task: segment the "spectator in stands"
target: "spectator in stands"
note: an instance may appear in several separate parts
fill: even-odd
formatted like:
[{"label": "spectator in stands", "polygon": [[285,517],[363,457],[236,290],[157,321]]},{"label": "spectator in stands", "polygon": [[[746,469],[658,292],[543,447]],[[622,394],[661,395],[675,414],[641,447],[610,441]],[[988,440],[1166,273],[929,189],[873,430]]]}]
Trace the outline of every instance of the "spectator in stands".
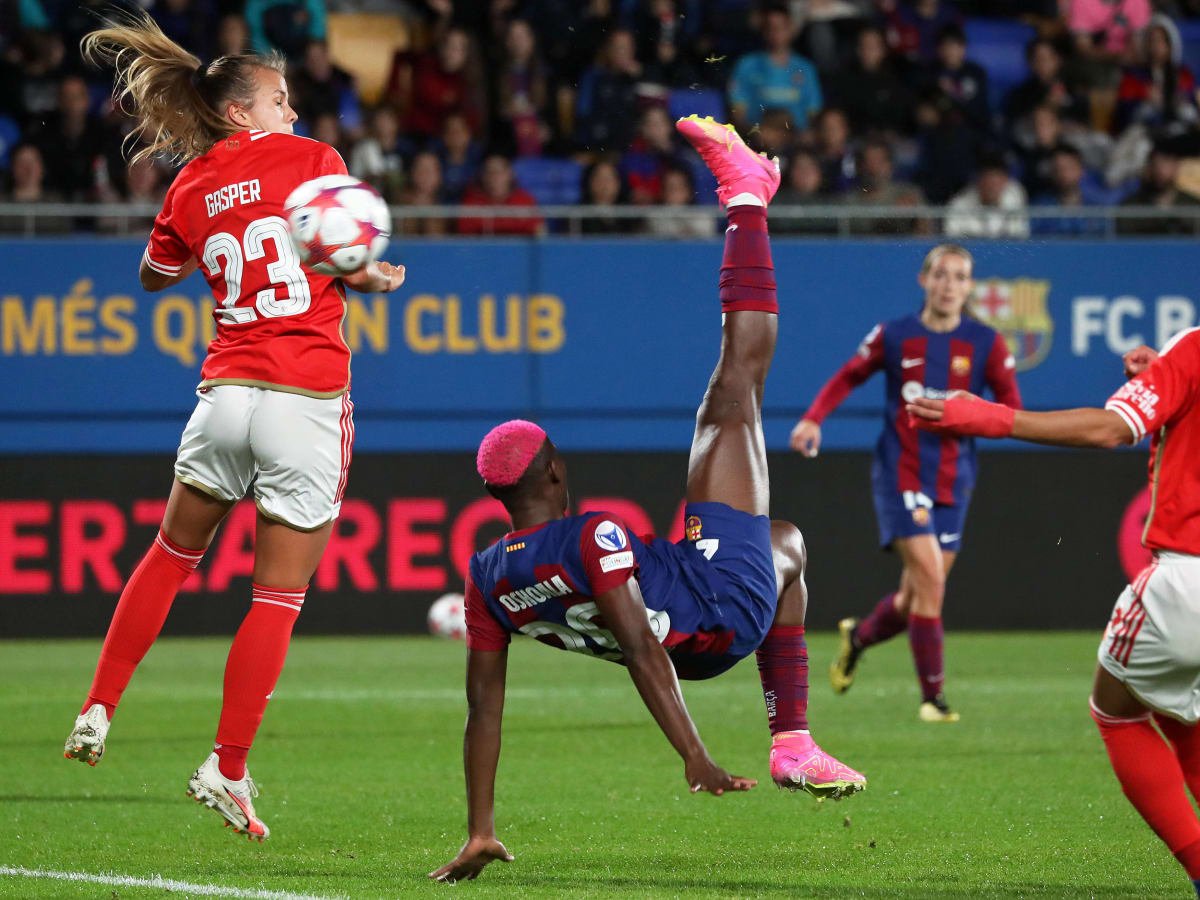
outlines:
[{"label": "spectator in stands", "polygon": [[290,104],[304,124],[311,128],[318,116],[330,114],[338,119],[341,129],[351,136],[357,136],[362,127],[362,114],[353,78],[350,74],[334,65],[325,40],[312,40],[305,49],[302,66],[289,75]]},{"label": "spectator in stands", "polygon": [[1072,93],[1062,75],[1062,57],[1056,44],[1051,39],[1039,37],[1026,44],[1025,56],[1029,72],[1027,78],[1011,90],[1004,101],[1004,116],[1010,137],[1023,126],[1036,108],[1047,104],[1053,106],[1061,117],[1082,123],[1088,120],[1087,101]]},{"label": "spectator in stands", "polygon": [[783,182],[773,202],[775,209],[772,214],[771,223],[772,232],[776,234],[836,234],[837,224],[833,219],[802,214],[798,216],[779,213],[778,208],[784,206],[829,206],[834,202],[824,191],[822,170],[819,160],[810,149],[799,149],[787,161]]},{"label": "spectator in stands", "polygon": [[160,165],[150,156],[130,161],[127,165],[123,178],[124,190],[122,194],[109,185],[100,195],[101,202],[118,202],[122,200],[132,203],[145,204],[155,210],[145,216],[127,216],[102,218],[96,223],[99,231],[110,232],[148,234],[153,225],[157,209],[161,208],[166,192],[166,178]]},{"label": "spectator in stands", "polygon": [[1151,206],[1163,209],[1179,209],[1180,216],[1123,218],[1117,220],[1117,232],[1124,235],[1187,234],[1200,233],[1200,199],[1181,189],[1177,183],[1180,170],[1180,158],[1175,150],[1167,144],[1159,144],[1153,149],[1145,166],[1140,184],[1137,190],[1123,202],[1123,206]]},{"label": "spectator in stands", "polygon": [[309,134],[313,139],[329,145],[335,149],[344,159],[350,157],[349,145],[349,137],[343,129],[336,114],[325,112],[317,115],[310,125]]},{"label": "spectator in stands", "polygon": [[1054,156],[1063,144],[1062,124],[1057,111],[1052,105],[1046,104],[1035,109],[1030,118],[1029,132],[1018,136],[1017,153],[1021,166],[1021,179],[1028,196],[1032,198],[1053,191],[1055,186],[1054,173]]},{"label": "spectator in stands", "polygon": [[693,212],[683,212],[696,204],[696,192],[693,177],[689,169],[681,165],[672,165],[663,173],[662,207],[680,211],[670,218],[651,218],[647,224],[646,233],[654,237],[691,239],[713,237],[717,232],[717,221],[712,212],[705,212],[698,209]]},{"label": "spectator in stands", "polygon": [[910,133],[913,129],[912,112],[914,97],[890,61],[883,31],[874,25],[862,29],[857,37],[855,59],[833,83],[834,101],[845,109],[855,132],[864,133],[869,129],[878,130],[893,134]]},{"label": "spectator in stands", "polygon": [[970,180],[979,146],[978,136],[965,122],[961,113],[939,91],[919,98],[915,112],[917,127],[918,157],[916,180],[931,203],[941,204],[946,202]]},{"label": "spectator in stands", "polygon": [[310,41],[324,41],[326,37],[326,15],[325,0],[246,0],[243,11],[250,35],[251,46],[255,52],[266,53],[273,49],[279,50],[292,60],[300,59]]},{"label": "spectator in stands", "polygon": [[100,118],[90,113],[90,97],[87,85],[82,77],[72,75],[63,79],[59,87],[58,110],[56,114],[30,130],[30,136],[38,146],[45,164],[47,185],[70,201],[95,200],[98,176],[106,177],[109,170],[123,167],[119,160],[119,145],[116,137]]},{"label": "spectator in stands", "polygon": [[211,23],[216,17],[216,5],[214,0],[154,0],[148,9],[152,17],[168,37],[206,61],[212,58],[213,38]]},{"label": "spectator in stands", "polygon": [[796,147],[800,134],[794,126],[790,112],[785,109],[776,108],[765,110],[757,132],[750,136],[751,146],[756,150],[781,159],[787,159]]},{"label": "spectator in stands", "polygon": [[631,113],[636,107],[638,83],[642,75],[642,68],[636,57],[634,37],[627,29],[617,29],[611,32],[596,61],[581,77],[576,102],[576,141],[585,150],[591,152],[619,152],[628,146],[634,132],[634,120]]},{"label": "spectator in stands", "polygon": [[[352,175],[373,185],[389,203],[399,203],[399,194],[403,185],[404,159],[409,148],[400,135],[398,118],[391,107],[381,106],[372,113],[370,129],[367,135],[355,143],[349,159],[349,170]],[[441,166],[438,162],[439,184]]]},{"label": "spectator in stands", "polygon": [[[0,197],[0,201],[35,205],[61,202],[64,198],[46,184],[44,164],[40,150],[34,145],[26,143],[18,146],[12,151],[8,185]],[[69,218],[38,216],[36,225],[37,233],[70,231],[71,225]],[[0,233],[25,234],[29,225],[23,216],[0,216]]]},{"label": "spectator in stands", "polygon": [[[1032,207],[1066,209],[1104,205],[1107,201],[1107,194],[1101,187],[1087,177],[1081,153],[1073,147],[1064,144],[1057,147],[1052,158],[1052,176],[1050,189],[1033,197]],[[1102,236],[1105,232],[1105,222],[1102,218],[1065,217],[1061,218],[1034,218],[1031,224],[1032,234],[1040,236],[1056,235],[1063,236]]]},{"label": "spectator in stands", "polygon": [[644,80],[665,89],[687,87],[703,80],[691,47],[697,36],[700,18],[698,0],[640,0],[634,13],[627,16],[631,28],[638,39],[638,57],[645,62]]},{"label": "spectator in stands", "polygon": [[[625,206],[628,202],[628,192],[617,166],[610,158],[602,157],[591,164],[583,174],[582,204],[588,206]],[[588,235],[625,234],[638,230],[641,220],[611,216],[589,216],[581,220],[581,232]]]},{"label": "spectator in stands", "polygon": [[967,59],[967,42],[965,33],[960,25],[952,24],[944,27],[939,33],[936,46],[936,58],[929,70],[929,79],[932,85],[942,92],[961,113],[967,124],[982,136],[988,135],[992,129],[988,92],[988,77],[986,71],[976,63]]},{"label": "spectator in stands", "polygon": [[496,90],[494,126],[497,132],[496,138],[500,143],[511,147],[516,156],[539,156],[550,137],[547,113],[549,94],[549,73],[537,50],[536,37],[531,25],[523,19],[512,19],[505,30],[504,53],[492,80]]},{"label": "spectator in stands", "polygon": [[791,51],[791,43],[795,35],[794,24],[786,8],[771,6],[764,12],[762,30],[765,50],[747,54],[737,61],[728,85],[728,97],[734,124],[744,132],[760,122],[765,110],[771,108],[788,109],[797,128],[804,129],[824,103],[819,76],[812,62]]},{"label": "spectator in stands", "polygon": [[856,156],[850,141],[850,131],[848,118],[843,110],[830,106],[821,111],[815,122],[815,147],[822,170],[822,180],[826,190],[832,195],[841,195],[850,188],[856,177]]},{"label": "spectator in stands", "polygon": [[[516,184],[511,162],[507,157],[499,154],[491,154],[484,159],[477,182],[468,187],[462,198],[461,205],[464,209],[475,206],[536,207],[536,202],[533,196]],[[542,219],[538,217],[513,218],[474,218],[463,216],[458,219],[457,230],[460,235],[522,235],[533,236],[541,233],[543,229]]]},{"label": "spectator in stands", "polygon": [[[924,205],[924,196],[916,185],[894,180],[894,163],[891,148],[887,141],[876,138],[865,141],[858,154],[858,177],[854,188],[845,196],[844,201],[849,205],[912,207]],[[852,234],[899,234],[928,233],[928,222],[914,218],[885,217],[876,219],[851,219],[849,225]]]},{"label": "spectator in stands", "polygon": [[[399,195],[399,203],[405,207],[442,205],[445,201],[442,191],[442,174],[441,163],[437,155],[430,151],[420,151],[413,156],[410,163],[408,182]],[[444,218],[404,216],[399,219],[398,228],[400,233],[408,235],[441,236],[449,232],[450,220]]]},{"label": "spectator in stands", "polygon": [[442,173],[443,192],[448,202],[458,202],[467,188],[476,177],[483,157],[482,147],[472,134],[466,116],[459,113],[452,113],[445,118],[440,139],[432,145],[440,160]]},{"label": "spectator in stands", "polygon": [[19,43],[19,93],[16,97],[20,112],[17,118],[24,125],[31,125],[52,116],[58,107],[61,83],[66,74],[64,41],[59,35],[51,32],[32,31],[24,33]]},{"label": "spectator in stands", "polygon": [[935,61],[937,38],[944,28],[953,25],[962,27],[962,17],[951,3],[940,0],[901,0],[886,4],[891,7],[886,16],[888,38],[893,52],[902,58],[918,66],[932,65]]},{"label": "spectator in stands", "polygon": [[465,115],[471,134],[483,134],[484,116],[484,98],[481,79],[470,35],[460,28],[452,27],[443,33],[433,50],[415,55],[399,51],[394,58],[387,91],[388,99],[396,109],[407,133],[418,138],[433,138],[441,133],[447,118],[453,114]]},{"label": "spectator in stands", "polygon": [[1151,15],[1150,0],[1070,0],[1066,23],[1073,37],[1077,60],[1078,78],[1092,88],[1114,86],[1119,66],[1133,62],[1139,33],[1149,23]]},{"label": "spectator in stands", "polygon": [[863,21],[864,11],[861,6],[848,0],[794,0],[789,5],[799,33],[796,45],[798,50],[815,64],[823,77],[838,71],[843,67],[848,57],[856,35]]},{"label": "spectator in stands", "polygon": [[250,43],[249,30],[245,20],[240,14],[231,13],[221,17],[217,27],[215,48],[213,52],[213,57],[218,57],[250,52]]},{"label": "spectator in stands", "polygon": [[561,87],[578,84],[584,70],[595,60],[613,25],[613,0],[522,0],[518,8],[518,14],[533,25],[544,56]]},{"label": "spectator in stands", "polygon": [[1024,239],[1029,237],[1030,227],[1027,212],[1027,195],[1020,183],[1010,177],[1007,167],[1002,157],[989,155],[980,162],[974,183],[952,199],[947,207],[945,235],[958,238],[997,238]]},{"label": "spectator in stands", "polygon": [[1117,130],[1122,131],[1132,124],[1140,124],[1155,130],[1168,129],[1180,130],[1194,126],[1198,118],[1196,79],[1188,66],[1182,62],[1182,42],[1178,28],[1170,18],[1157,13],[1142,34],[1140,65],[1125,68],[1118,90]]},{"label": "spectator in stands", "polygon": [[661,202],[663,173],[671,166],[679,164],[682,158],[676,139],[676,132],[673,122],[665,109],[660,106],[646,107],[639,120],[638,134],[626,152],[621,156],[619,166],[621,176],[629,191],[630,199],[634,204],[649,204]]}]

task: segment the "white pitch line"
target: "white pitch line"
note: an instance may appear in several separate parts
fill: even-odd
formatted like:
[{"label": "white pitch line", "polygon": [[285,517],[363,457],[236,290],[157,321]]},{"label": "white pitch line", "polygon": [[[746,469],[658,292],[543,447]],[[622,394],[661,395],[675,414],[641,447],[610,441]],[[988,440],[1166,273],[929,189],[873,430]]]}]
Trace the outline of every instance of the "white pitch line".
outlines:
[{"label": "white pitch line", "polygon": [[183,892],[204,896],[239,898],[243,900],[330,900],[319,896],[261,889],[244,889],[214,885],[197,884],[155,876],[147,878],[119,875],[28,869],[22,867],[0,866],[0,875],[127,887],[143,887]]}]

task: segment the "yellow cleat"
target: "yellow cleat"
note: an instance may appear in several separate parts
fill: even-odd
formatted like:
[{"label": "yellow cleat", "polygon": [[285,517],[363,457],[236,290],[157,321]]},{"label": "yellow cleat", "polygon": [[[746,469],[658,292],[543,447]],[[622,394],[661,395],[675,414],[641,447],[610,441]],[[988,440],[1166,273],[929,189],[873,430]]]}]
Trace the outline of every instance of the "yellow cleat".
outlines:
[{"label": "yellow cleat", "polygon": [[922,702],[919,709],[919,721],[930,723],[956,723],[960,721],[960,715],[949,708],[942,694],[938,694],[933,701]]},{"label": "yellow cleat", "polygon": [[838,653],[831,665],[829,671],[830,682],[836,694],[845,694],[853,683],[855,670],[862,651],[854,646],[853,635],[858,622],[857,618],[849,617],[841,620],[838,625],[840,639]]}]

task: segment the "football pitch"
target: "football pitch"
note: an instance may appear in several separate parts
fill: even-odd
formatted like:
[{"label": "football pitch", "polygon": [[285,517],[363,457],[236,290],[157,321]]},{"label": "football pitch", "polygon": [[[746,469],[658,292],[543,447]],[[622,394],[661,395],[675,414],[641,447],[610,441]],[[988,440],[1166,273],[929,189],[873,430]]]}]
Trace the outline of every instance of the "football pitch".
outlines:
[{"label": "football pitch", "polygon": [[908,647],[902,639],[871,651],[850,694],[835,698],[824,675],[835,644],[830,633],[809,636],[813,669],[810,714],[814,734],[825,748],[868,775],[868,790],[839,804],[776,791],[766,774],[768,732],[753,658],[712,682],[684,684],[686,699],[714,759],[731,771],[761,780],[750,794],[717,798],[689,794],[679,761],[646,712],[623,668],[517,640],[511,650],[504,740],[497,794],[497,832],[517,861],[488,867],[478,881],[451,886],[428,883],[424,874],[452,858],[465,836],[461,759],[463,647],[431,638],[297,638],[249,764],[262,792],[256,807],[273,834],[263,846],[234,836],[184,794],[187,778],[211,748],[228,639],[163,639],[146,657],[113,723],[106,756],[96,769],[62,759],[61,749],[94,666],[99,640],[0,642],[0,896],[110,898],[303,895],[321,897],[473,896],[788,897],[1192,897],[1184,873],[1123,798],[1086,709],[1097,634],[949,634],[947,694],[964,719],[957,725],[919,724]]}]

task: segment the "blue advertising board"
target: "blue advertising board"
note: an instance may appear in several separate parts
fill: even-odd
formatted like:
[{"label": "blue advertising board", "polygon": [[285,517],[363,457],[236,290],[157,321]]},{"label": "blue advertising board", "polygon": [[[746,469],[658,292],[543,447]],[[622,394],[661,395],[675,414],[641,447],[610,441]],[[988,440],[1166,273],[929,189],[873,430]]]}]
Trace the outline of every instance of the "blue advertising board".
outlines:
[{"label": "blue advertising board", "polygon": [[[408,283],[393,296],[351,296],[344,328],[352,349],[358,449],[373,451],[471,449],[491,423],[516,415],[537,418],[566,449],[686,449],[697,404],[717,356],[720,324],[715,282],[721,255],[720,242],[564,241],[432,241],[393,245],[390,256],[408,266]],[[130,240],[0,241],[0,374],[7,389],[0,396],[0,453],[173,451],[189,412],[205,345],[213,333],[211,295],[198,274],[159,295],[145,294],[137,283],[142,244]],[[1032,409],[1100,404],[1121,381],[1120,353],[1140,343],[1156,345],[1199,319],[1194,242],[976,243],[976,311],[1006,334],[1017,357],[1021,390]],[[920,307],[916,272],[929,243],[780,240],[773,242],[782,308],[778,350],[766,393],[767,442],[777,450],[821,384],[846,360],[873,325]],[[856,391],[825,427],[826,448],[869,448],[878,432],[883,388],[878,378]]]}]

